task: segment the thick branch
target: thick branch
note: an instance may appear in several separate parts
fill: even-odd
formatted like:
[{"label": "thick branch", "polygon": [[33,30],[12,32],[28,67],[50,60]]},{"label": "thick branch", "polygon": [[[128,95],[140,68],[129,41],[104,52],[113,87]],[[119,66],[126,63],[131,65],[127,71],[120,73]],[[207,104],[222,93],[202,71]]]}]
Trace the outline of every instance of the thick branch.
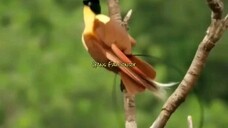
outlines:
[{"label": "thick branch", "polygon": [[120,12],[121,12],[120,9],[119,4],[119,0],[108,0],[109,15],[109,16],[117,21],[121,24],[122,24],[122,20]]},{"label": "thick branch", "polygon": [[208,28],[207,32],[204,38],[199,45],[196,53],[191,65],[190,66],[186,74],[178,87],[174,92],[168,99],[164,105],[159,115],[155,121],[150,128],[163,128],[166,124],[172,114],[180,105],[185,99],[196,83],[206,63],[207,58],[211,50],[215,45],[222,35],[226,29],[227,25],[227,17],[223,19],[220,17],[222,16],[223,4],[220,0],[207,0],[209,6],[212,11],[212,20],[211,24]]},{"label": "thick branch", "polygon": [[126,120],[125,125],[126,128],[137,128],[136,118],[135,111],[135,107],[136,109],[135,104],[135,97],[131,95],[130,95],[126,92],[124,92],[124,104],[125,116]]},{"label": "thick branch", "polygon": [[[136,118],[135,101],[135,96],[131,95],[129,95],[125,90],[124,93],[124,102],[125,118],[126,118],[125,125],[126,128],[137,128]],[[131,15],[131,11],[128,13],[124,19],[124,22],[122,22],[120,12],[119,1],[117,0],[108,0],[109,14],[109,16],[118,22],[125,27],[126,30],[127,28],[128,20],[129,20]]]}]

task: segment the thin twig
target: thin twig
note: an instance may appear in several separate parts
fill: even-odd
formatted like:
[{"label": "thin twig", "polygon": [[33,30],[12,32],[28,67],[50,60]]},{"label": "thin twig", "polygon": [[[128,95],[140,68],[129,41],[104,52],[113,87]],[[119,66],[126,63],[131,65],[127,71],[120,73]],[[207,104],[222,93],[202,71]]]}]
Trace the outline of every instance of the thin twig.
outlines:
[{"label": "thin twig", "polygon": [[128,22],[130,20],[132,13],[132,9],[130,9],[127,13],[123,20],[123,26],[128,30],[129,29]]},{"label": "thin twig", "polygon": [[129,19],[130,20],[132,13],[132,9],[130,9],[127,13],[123,20],[124,23],[128,24]]},{"label": "thin twig", "polygon": [[[135,97],[134,95],[129,95],[125,90],[123,91],[124,95],[124,102],[125,118],[125,128],[137,128],[136,118]],[[128,26],[128,22],[130,18],[131,14],[131,9],[128,13],[124,19],[124,20],[122,23],[120,12],[119,1],[117,0],[108,0],[109,16],[118,22],[126,28],[124,29],[128,29],[127,26]]]},{"label": "thin twig", "polygon": [[188,126],[188,128],[193,128],[193,123],[192,116],[190,114],[187,118]]},{"label": "thin twig", "polygon": [[225,25],[227,30],[228,28],[228,13],[224,19]]},{"label": "thin twig", "polygon": [[163,128],[166,124],[172,114],[180,105],[180,104],[184,102],[187,96],[192,89],[196,83],[206,63],[209,53],[211,50],[222,36],[226,29],[227,25],[227,17],[223,19],[221,18],[223,9],[223,5],[222,1],[218,0],[207,0],[209,6],[212,11],[212,17],[211,23],[204,38],[199,45],[197,51],[193,60],[186,74],[181,82],[178,87],[168,99],[164,105],[163,106],[161,111],[159,115],[153,123],[150,128]]}]

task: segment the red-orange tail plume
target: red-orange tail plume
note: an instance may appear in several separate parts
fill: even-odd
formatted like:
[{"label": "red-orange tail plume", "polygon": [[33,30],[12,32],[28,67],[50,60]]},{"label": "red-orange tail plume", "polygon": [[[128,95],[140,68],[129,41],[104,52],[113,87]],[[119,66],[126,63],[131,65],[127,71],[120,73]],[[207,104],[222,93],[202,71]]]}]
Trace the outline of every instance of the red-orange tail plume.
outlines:
[{"label": "red-orange tail plume", "polygon": [[129,67],[125,65],[121,66],[119,66],[120,71],[119,72],[122,81],[128,93],[133,94],[144,91],[146,89],[147,89],[153,92],[153,94],[159,97],[160,98],[164,98],[165,94],[165,92],[163,89],[164,87],[169,86],[176,84],[177,83],[171,83],[165,84],[159,83],[154,80],[156,75],[156,73],[154,69],[151,65],[144,61],[132,55],[125,55],[114,43],[111,47],[113,51],[114,52],[107,52],[106,55],[108,59],[115,63],[120,64],[124,63],[125,64],[130,64],[134,66]]}]

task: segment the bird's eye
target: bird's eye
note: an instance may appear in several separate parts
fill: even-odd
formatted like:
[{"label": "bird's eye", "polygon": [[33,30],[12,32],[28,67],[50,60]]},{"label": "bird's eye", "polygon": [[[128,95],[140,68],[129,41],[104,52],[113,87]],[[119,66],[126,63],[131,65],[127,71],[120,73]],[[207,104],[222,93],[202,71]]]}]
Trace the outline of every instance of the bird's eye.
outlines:
[{"label": "bird's eye", "polygon": [[93,3],[89,1],[88,4],[88,6],[91,6],[92,4]]}]

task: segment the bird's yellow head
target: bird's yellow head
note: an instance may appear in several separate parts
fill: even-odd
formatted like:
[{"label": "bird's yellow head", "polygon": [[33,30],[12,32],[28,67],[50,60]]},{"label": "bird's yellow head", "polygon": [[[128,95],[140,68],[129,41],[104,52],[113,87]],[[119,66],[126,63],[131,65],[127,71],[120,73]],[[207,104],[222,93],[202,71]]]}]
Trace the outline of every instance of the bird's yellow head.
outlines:
[{"label": "bird's yellow head", "polygon": [[83,0],[84,7],[85,6],[86,6],[90,8],[95,14],[100,14],[101,13],[101,9],[99,0]]}]

